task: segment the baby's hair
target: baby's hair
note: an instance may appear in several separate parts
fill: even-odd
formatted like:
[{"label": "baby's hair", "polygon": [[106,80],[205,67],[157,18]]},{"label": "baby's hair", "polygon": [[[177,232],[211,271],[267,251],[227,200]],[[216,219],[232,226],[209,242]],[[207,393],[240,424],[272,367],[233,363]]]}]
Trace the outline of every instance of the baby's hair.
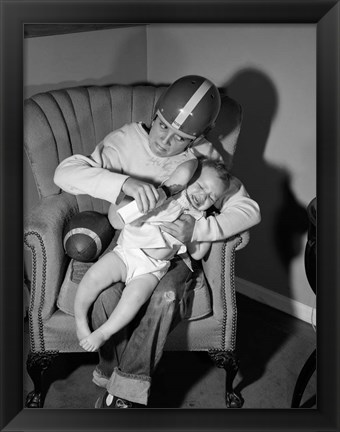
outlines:
[{"label": "baby's hair", "polygon": [[200,174],[203,167],[209,167],[213,169],[214,169],[218,176],[222,181],[227,189],[230,185],[230,175],[226,167],[222,161],[208,159],[204,157],[200,157],[199,159],[198,157],[198,162],[197,173]]}]

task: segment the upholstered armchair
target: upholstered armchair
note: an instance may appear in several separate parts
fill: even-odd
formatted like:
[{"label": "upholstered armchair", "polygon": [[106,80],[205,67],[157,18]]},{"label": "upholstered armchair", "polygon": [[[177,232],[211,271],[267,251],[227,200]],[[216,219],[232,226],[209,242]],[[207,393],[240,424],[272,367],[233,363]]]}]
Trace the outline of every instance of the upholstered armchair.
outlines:
[{"label": "upholstered armchair", "polygon": [[[70,88],[37,94],[24,102],[24,146],[33,173],[40,199],[39,203],[25,219],[24,243],[31,252],[32,261],[29,309],[28,313],[30,349],[27,361],[27,369],[35,388],[27,397],[26,407],[43,407],[44,399],[42,381],[45,371],[52,366],[55,357],[63,353],[83,352],[77,341],[73,313],[73,300],[78,283],[89,265],[72,260],[65,254],[63,247],[63,229],[72,216],[81,211],[92,210],[107,214],[109,203],[83,195],[75,196],[61,191],[53,182],[54,170],[62,160],[75,153],[89,155],[97,144],[111,131],[129,122],[141,121],[150,126],[155,103],[166,87],[145,86],[124,86],[114,85]],[[168,339],[165,350],[194,351],[207,351],[218,367],[226,369],[226,384],[225,399],[227,407],[242,407],[243,398],[233,391],[233,381],[238,369],[238,362],[235,351],[236,341],[237,308],[235,293],[235,251],[245,246],[249,240],[246,232],[223,241],[214,243],[207,257],[202,260],[205,277],[204,283],[197,283],[189,300],[190,316],[173,330]],[[216,127],[208,137],[222,153],[226,164],[230,167],[241,125],[241,108],[237,103],[225,95]]]}]

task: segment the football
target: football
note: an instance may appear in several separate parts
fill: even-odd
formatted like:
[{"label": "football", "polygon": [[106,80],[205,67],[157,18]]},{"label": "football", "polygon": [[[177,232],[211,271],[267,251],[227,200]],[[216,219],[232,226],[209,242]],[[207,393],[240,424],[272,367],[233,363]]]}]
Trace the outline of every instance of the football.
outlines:
[{"label": "football", "polygon": [[65,227],[63,235],[63,243],[66,254],[70,257],[78,261],[85,262],[90,262],[94,261],[103,253],[110,243],[114,235],[115,231],[111,225],[106,215],[93,211],[83,211],[72,217],[68,222]]}]

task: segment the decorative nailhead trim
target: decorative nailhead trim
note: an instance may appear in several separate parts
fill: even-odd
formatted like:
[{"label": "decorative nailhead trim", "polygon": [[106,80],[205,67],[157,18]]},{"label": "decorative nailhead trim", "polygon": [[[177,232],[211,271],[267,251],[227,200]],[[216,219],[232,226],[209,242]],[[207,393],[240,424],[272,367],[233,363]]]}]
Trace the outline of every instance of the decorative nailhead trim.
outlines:
[{"label": "decorative nailhead trim", "polygon": [[29,322],[29,328],[30,346],[32,352],[36,352],[36,349],[34,337],[33,323],[34,319],[33,314],[33,309],[34,305],[37,286],[37,252],[35,247],[30,245],[28,241],[28,237],[32,235],[37,237],[39,241],[41,249],[43,259],[42,260],[42,277],[41,298],[38,310],[37,319],[38,325],[39,339],[41,351],[45,352],[44,333],[43,327],[42,312],[43,307],[45,299],[46,287],[46,280],[47,258],[46,249],[42,237],[38,232],[34,231],[30,231],[25,233],[24,240],[24,244],[31,250],[32,256],[32,273],[31,294],[31,298],[28,312]]},{"label": "decorative nailhead trim", "polygon": [[[239,236],[239,241],[233,246],[231,255],[230,268],[230,284],[232,308],[235,312],[233,316],[232,322],[231,337],[231,346],[229,350],[234,351],[236,344],[237,317],[236,293],[235,292],[235,251],[238,246],[242,243],[242,238],[243,237]],[[221,292],[223,304],[223,312],[224,310],[222,326],[221,343],[221,349],[226,351],[226,338],[227,316],[227,302],[225,290],[225,275],[226,255],[227,241],[223,245],[221,257]]]}]

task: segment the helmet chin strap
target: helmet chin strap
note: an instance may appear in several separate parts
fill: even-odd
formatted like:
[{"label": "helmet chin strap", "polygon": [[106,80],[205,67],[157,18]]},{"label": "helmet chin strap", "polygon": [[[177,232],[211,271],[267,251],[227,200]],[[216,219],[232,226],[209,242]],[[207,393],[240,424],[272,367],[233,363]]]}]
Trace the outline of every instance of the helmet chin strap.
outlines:
[{"label": "helmet chin strap", "polygon": [[199,136],[194,138],[193,138],[189,144],[188,144],[187,148],[190,148],[194,146],[194,144],[202,135]]}]

